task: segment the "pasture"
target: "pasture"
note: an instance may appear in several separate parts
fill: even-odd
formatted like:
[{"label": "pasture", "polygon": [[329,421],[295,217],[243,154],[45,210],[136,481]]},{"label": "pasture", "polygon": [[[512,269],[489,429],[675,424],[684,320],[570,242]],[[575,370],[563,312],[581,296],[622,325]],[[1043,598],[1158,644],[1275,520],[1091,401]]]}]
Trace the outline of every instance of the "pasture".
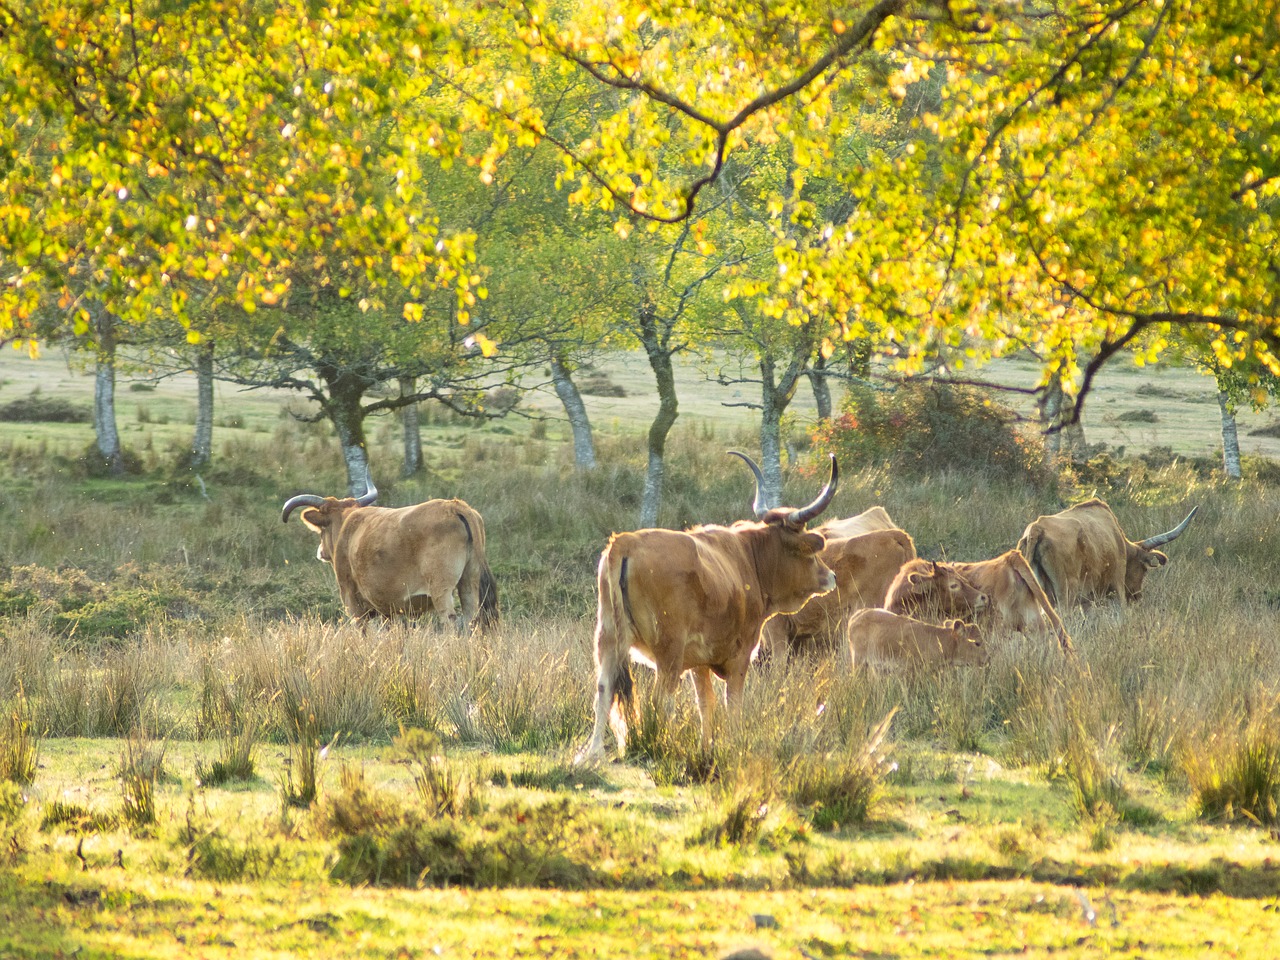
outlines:
[{"label": "pasture", "polygon": [[[1051,956],[1269,956],[1280,933],[1280,846],[1280,490],[1268,461],[1256,459],[1245,482],[1228,485],[1185,455],[1213,453],[1217,404],[1187,399],[1209,382],[1182,371],[1109,374],[1092,402],[1089,441],[1106,440],[1107,413],[1152,406],[1151,382],[1168,395],[1155,423],[1123,419],[1127,458],[1062,478],[1055,490],[993,485],[978,471],[909,482],[877,468],[844,476],[829,518],[884,504],[925,556],[978,560],[1011,548],[1028,520],[1094,494],[1108,500],[1131,538],[1169,529],[1196,503],[1201,510],[1137,605],[1061,611],[1078,653],[1065,659],[1052,638],[998,637],[985,668],[855,675],[846,649],[811,661],[772,660],[752,668],[740,717],[719,712],[715,746],[703,752],[689,684],[662,715],[648,706],[649,671],[637,668],[641,713],[624,761],[580,768],[571,761],[591,731],[594,563],[610,531],[632,527],[643,481],[646,398],[631,357],[605,369],[626,395],[587,399],[599,431],[600,469],[579,475],[560,424],[519,420],[476,426],[433,411],[425,421],[426,475],[398,478],[398,425],[389,418],[370,430],[373,471],[387,505],[460,495],[484,515],[504,620],[488,637],[460,637],[429,624],[353,627],[343,623],[330,569],[314,560],[315,535],[278,517],[288,496],[339,491],[342,468],[328,426],[299,424],[281,412],[287,398],[219,392],[214,465],[197,481],[175,464],[189,429],[190,399],[176,382],[118,394],[122,433],[141,471],[124,479],[97,478],[83,466],[90,425],[0,422],[0,771],[13,786],[0,785],[0,955],[22,957],[720,956],[751,946],[775,957]],[[668,473],[663,523],[727,522],[747,515],[751,478],[724,449],[754,447],[745,413],[688,370]],[[30,394],[30,371],[49,371],[41,392],[88,404],[93,382],[52,356],[31,367],[9,355],[0,364],[0,403]],[[1241,419],[1245,454],[1274,457],[1273,438],[1248,436],[1265,416]],[[805,465],[786,482],[792,503],[810,499],[817,475]],[[1134,458],[1160,445],[1182,455]]]}]

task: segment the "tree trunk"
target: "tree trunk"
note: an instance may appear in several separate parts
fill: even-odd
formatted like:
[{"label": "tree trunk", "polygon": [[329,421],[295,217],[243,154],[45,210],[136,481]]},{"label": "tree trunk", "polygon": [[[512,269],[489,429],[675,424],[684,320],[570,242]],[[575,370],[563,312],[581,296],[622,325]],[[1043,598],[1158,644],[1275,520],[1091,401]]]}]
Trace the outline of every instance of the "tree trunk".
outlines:
[{"label": "tree trunk", "polygon": [[760,439],[762,461],[760,465],[764,480],[760,492],[765,507],[772,508],[781,504],[783,482],[781,461],[782,439],[781,420],[792,399],[803,375],[807,357],[794,357],[779,379],[775,359],[765,354],[760,360],[762,390]]},{"label": "tree trunk", "polygon": [[1232,479],[1240,479],[1242,475],[1241,468],[1241,461],[1235,412],[1230,403],[1227,392],[1219,390],[1218,399],[1221,415],[1224,468],[1226,475]]},{"label": "tree trunk", "polygon": [[[404,460],[402,472],[403,477],[410,477],[422,472],[424,465],[421,440],[419,407],[417,403],[411,403],[401,408],[403,432]],[[416,377],[399,377],[400,392],[402,396],[414,393],[416,389]]]},{"label": "tree trunk", "polygon": [[369,490],[369,468],[365,437],[363,429],[364,413],[361,402],[366,388],[365,379],[346,368],[328,367],[317,371],[325,381],[328,394],[327,414],[334,426],[339,440],[346,469],[349,495],[357,498]]},{"label": "tree trunk", "polygon": [[830,421],[832,414],[832,396],[829,382],[825,374],[826,368],[826,360],[819,351],[808,374],[814,397],[818,421]]},{"label": "tree trunk", "polygon": [[124,459],[115,416],[115,364],[117,345],[115,325],[117,319],[104,308],[99,307],[94,310],[97,353],[95,376],[94,422],[97,450],[106,463],[111,474],[120,476],[124,471]]},{"label": "tree trunk", "polygon": [[597,466],[591,424],[580,392],[573,381],[570,372],[561,358],[552,356],[551,361],[551,369],[554,388],[565,409],[572,431],[574,443],[575,465],[578,470],[592,470]]},{"label": "tree trunk", "polygon": [[1083,459],[1088,451],[1082,422],[1070,423],[1075,413],[1075,401],[1065,393],[1060,379],[1054,377],[1046,387],[1038,399],[1041,421],[1045,428],[1046,455],[1052,465],[1061,458],[1072,460]]},{"label": "tree trunk", "polygon": [[214,378],[213,373],[214,345],[212,341],[205,340],[198,348],[196,359],[197,391],[197,407],[192,448],[189,464],[193,470],[198,470],[211,463],[214,401]]},{"label": "tree trunk", "polygon": [[678,416],[678,406],[671,350],[658,332],[656,318],[644,314],[641,318],[641,341],[645,348],[655,377],[659,399],[659,410],[648,432],[648,464],[640,514],[640,527],[656,527],[662,499],[665,468],[665,442]]}]

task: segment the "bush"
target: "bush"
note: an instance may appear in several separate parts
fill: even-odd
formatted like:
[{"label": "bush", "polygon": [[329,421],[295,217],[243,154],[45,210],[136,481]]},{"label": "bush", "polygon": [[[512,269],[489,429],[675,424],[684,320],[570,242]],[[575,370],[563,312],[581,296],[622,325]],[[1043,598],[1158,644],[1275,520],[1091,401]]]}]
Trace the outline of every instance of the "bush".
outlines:
[{"label": "bush", "polygon": [[1211,737],[1187,758],[1186,769],[1198,815],[1203,819],[1231,822],[1244,821],[1271,827],[1280,822],[1280,727],[1272,720],[1253,722],[1237,736],[1221,735]]},{"label": "bush", "polygon": [[0,421],[9,422],[33,422],[86,423],[91,422],[91,413],[87,408],[75,405],[62,398],[42,396],[37,389],[26,398],[10,401],[0,406]]},{"label": "bush", "polygon": [[873,467],[888,467],[894,474],[920,478],[947,471],[976,472],[1039,486],[1050,478],[1041,439],[1016,429],[1017,414],[977,389],[939,382],[905,382],[886,392],[864,387],[851,387],[842,403],[842,415],[816,428],[813,441],[818,450],[835,453],[842,466],[852,470]]}]

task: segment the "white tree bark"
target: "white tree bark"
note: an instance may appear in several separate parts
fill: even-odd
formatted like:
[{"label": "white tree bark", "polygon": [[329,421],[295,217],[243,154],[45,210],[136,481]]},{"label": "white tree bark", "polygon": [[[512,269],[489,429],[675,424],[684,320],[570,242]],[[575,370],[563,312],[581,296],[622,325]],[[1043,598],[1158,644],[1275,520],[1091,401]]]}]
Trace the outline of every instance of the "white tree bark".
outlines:
[{"label": "white tree bark", "polygon": [[94,422],[97,450],[106,462],[111,473],[120,474],[124,469],[124,459],[115,415],[115,400],[116,318],[103,308],[97,307],[94,312],[97,353],[95,373]]},{"label": "white tree bark", "polygon": [[571,427],[574,443],[575,465],[578,470],[592,470],[597,466],[591,424],[580,392],[576,386],[568,369],[559,358],[553,357],[550,362],[554,388],[565,409]]},{"label": "white tree bark", "polygon": [[1240,479],[1242,475],[1241,468],[1241,458],[1238,437],[1237,425],[1234,410],[1225,391],[1219,391],[1218,398],[1221,415],[1221,426],[1223,449],[1224,470],[1227,476],[1232,479]]},{"label": "white tree bark", "polygon": [[214,412],[213,342],[207,341],[198,348],[196,360],[197,390],[197,407],[190,465],[194,469],[199,469],[209,464],[212,457],[212,439]]},{"label": "white tree bark", "polygon": [[[404,462],[402,472],[405,477],[413,476],[421,472],[424,466],[421,438],[419,408],[417,403],[411,403],[401,408],[401,414],[403,430]],[[399,381],[401,394],[405,395],[414,393],[416,388],[416,379],[412,377],[401,377]]]}]

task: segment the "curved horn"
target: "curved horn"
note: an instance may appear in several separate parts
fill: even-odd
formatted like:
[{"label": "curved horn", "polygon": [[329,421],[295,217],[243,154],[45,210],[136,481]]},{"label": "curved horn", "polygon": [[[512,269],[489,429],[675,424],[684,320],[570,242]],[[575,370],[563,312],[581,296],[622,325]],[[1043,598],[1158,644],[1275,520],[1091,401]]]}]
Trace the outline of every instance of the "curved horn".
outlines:
[{"label": "curved horn", "polygon": [[763,483],[763,475],[757,464],[747,455],[735,450],[729,450],[728,454],[741,458],[746,464],[754,475],[756,484],[752,507],[756,519],[762,519],[767,512],[767,507],[764,506],[761,496],[761,487]]},{"label": "curved horn", "polygon": [[358,506],[366,506],[372,504],[376,499],[378,495],[378,491],[370,478],[366,477],[366,493],[356,500]]},{"label": "curved horn", "polygon": [[305,494],[293,497],[286,502],[283,506],[282,515],[282,522],[287,522],[293,510],[300,506],[313,506],[318,507],[323,506],[326,498],[316,495]]},{"label": "curved horn", "polygon": [[1170,531],[1154,536],[1142,541],[1139,545],[1150,550],[1163,545],[1175,539],[1182,534],[1198,510],[1196,505],[1190,512],[1183,521]]},{"label": "curved horn", "polygon": [[830,476],[826,485],[812,503],[791,513],[786,521],[790,524],[803,525],[817,516],[828,506],[836,491],[839,477],[837,460],[834,454],[829,454],[830,460]]}]

